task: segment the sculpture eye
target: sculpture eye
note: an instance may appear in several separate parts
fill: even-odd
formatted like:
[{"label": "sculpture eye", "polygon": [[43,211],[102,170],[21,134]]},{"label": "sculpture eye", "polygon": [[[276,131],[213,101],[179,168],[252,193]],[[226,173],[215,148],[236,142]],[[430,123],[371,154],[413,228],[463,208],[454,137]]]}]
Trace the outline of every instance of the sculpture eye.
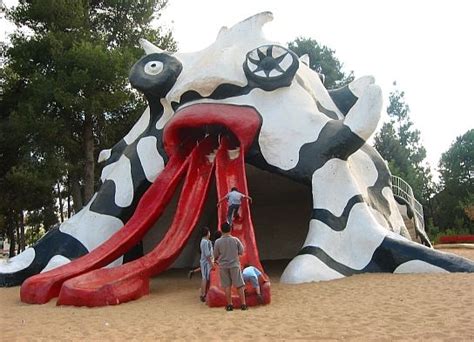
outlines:
[{"label": "sculpture eye", "polygon": [[243,65],[244,71],[248,79],[256,83],[265,90],[270,91],[282,87],[290,85],[299,65],[298,57],[292,52],[282,46],[274,45],[263,45],[247,53],[245,61]]},{"label": "sculpture eye", "polygon": [[150,61],[144,65],[144,72],[149,75],[156,75],[160,73],[163,69],[163,63],[160,61]]},{"label": "sculpture eye", "polygon": [[180,61],[174,57],[165,53],[152,53],[141,58],[132,68],[129,77],[131,85],[138,90],[144,93],[148,100],[158,99],[166,95],[168,91],[172,88],[182,70],[182,65]]}]

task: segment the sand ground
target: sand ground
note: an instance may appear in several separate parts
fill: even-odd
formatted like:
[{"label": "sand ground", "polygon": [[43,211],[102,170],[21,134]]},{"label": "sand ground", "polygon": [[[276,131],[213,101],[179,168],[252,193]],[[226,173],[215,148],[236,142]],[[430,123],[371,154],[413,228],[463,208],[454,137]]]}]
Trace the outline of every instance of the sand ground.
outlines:
[{"label": "sand ground", "polygon": [[[408,275],[376,274],[358,275],[335,281],[295,285],[278,284],[278,278],[286,264],[273,261],[266,266],[272,281],[272,304],[243,311],[226,312],[223,308],[211,309],[198,301],[199,276],[188,281],[184,270],[171,270],[153,279],[151,286],[151,294],[133,302],[102,308],[84,308],[56,306],[54,301],[44,305],[30,305],[19,302],[19,287],[0,289],[0,341],[102,341],[199,340],[415,340],[474,340],[474,274],[412,274]],[[461,248],[445,250],[474,260],[474,249]]]}]

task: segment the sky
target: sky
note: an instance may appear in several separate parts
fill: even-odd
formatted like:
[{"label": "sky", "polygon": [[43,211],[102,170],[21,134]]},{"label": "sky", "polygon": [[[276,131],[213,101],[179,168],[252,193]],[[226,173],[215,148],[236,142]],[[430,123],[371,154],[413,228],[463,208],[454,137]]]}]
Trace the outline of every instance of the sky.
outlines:
[{"label": "sky", "polygon": [[385,99],[383,119],[388,120],[385,111],[388,101],[388,94],[394,90],[393,82],[397,81],[397,89],[405,92],[405,100],[410,108],[410,118],[421,132],[422,143],[427,151],[427,162],[435,169],[443,152],[447,151],[456,138],[474,127],[474,111],[468,102],[474,98],[472,82],[474,78],[474,2],[468,0],[434,1],[422,0],[384,0],[338,0],[314,1],[293,0],[289,1],[271,0],[200,0],[196,1],[170,0],[158,23],[172,30],[180,51],[189,52],[202,49],[213,43],[221,26],[230,26],[250,16],[263,11],[272,11],[275,20],[265,25],[264,30],[267,38],[285,44],[299,36],[310,37],[334,50],[336,56],[344,65],[343,70],[347,72],[353,70],[356,76],[373,75],[383,91]]},{"label": "sky", "polygon": [[[411,109],[410,116],[416,128],[421,131],[422,143],[427,151],[427,160],[433,170],[437,167],[441,153],[447,151],[457,136],[464,134],[469,129],[474,128],[474,110],[467,104],[474,96],[472,82],[474,78],[474,2],[469,0],[383,0],[324,0],[293,0],[289,1],[273,0],[170,0],[156,25],[163,25],[172,31],[180,51],[189,52],[200,50],[213,43],[221,26],[230,26],[250,16],[263,11],[272,11],[275,20],[265,25],[264,31],[268,39],[277,41],[284,45],[299,36],[310,37],[334,50],[336,56],[344,65],[343,70],[347,72],[353,70],[356,76],[373,75],[383,91],[385,99],[384,112],[386,107],[389,92],[394,90],[393,82],[397,81],[397,89],[405,92],[405,100]],[[12,29],[3,22],[0,31],[0,40]],[[16,0],[5,0],[7,6]],[[388,118],[385,112],[382,121]]]}]

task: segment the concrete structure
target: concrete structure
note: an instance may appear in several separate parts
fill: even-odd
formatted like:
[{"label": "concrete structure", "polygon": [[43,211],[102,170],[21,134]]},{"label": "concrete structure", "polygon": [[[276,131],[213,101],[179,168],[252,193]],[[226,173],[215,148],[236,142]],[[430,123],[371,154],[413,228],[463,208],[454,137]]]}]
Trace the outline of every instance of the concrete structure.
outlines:
[{"label": "concrete structure", "polygon": [[[24,302],[41,303],[59,295],[61,304],[88,305],[114,304],[139,297],[148,292],[148,277],[165,269],[181,254],[199,221],[213,225],[225,217],[225,207],[216,214],[213,208],[215,201],[205,202],[215,171],[217,192],[221,195],[235,183],[244,191],[250,190],[256,201],[252,208],[257,238],[256,242],[248,204],[242,206],[242,221],[233,229],[246,243],[247,253],[243,258],[259,264],[258,244],[263,258],[293,258],[280,278],[283,282],[298,283],[336,279],[363,272],[437,272],[474,271],[474,263],[457,256],[439,252],[411,241],[392,192],[390,172],[379,154],[366,142],[377,127],[382,105],[382,95],[372,76],[361,77],[341,89],[327,91],[320,77],[292,52],[263,36],[261,27],[273,18],[271,13],[264,12],[247,19],[230,28],[222,27],[215,42],[205,49],[192,53],[167,53],[145,40],[140,41],[146,53],[131,70],[129,82],[147,98],[149,107],[128,134],[113,147],[100,153],[99,161],[103,163],[101,188],[83,210],[44,237],[38,244],[0,267],[0,283],[6,286],[23,283],[21,294]],[[180,193],[169,230],[160,222],[156,233],[145,234],[163,213],[181,179],[185,179]],[[142,254],[144,247],[151,252],[139,261],[108,270],[96,270],[106,265],[117,266]],[[179,265],[190,264],[193,252],[185,250]],[[244,162],[264,171],[251,168],[248,188]]]}]

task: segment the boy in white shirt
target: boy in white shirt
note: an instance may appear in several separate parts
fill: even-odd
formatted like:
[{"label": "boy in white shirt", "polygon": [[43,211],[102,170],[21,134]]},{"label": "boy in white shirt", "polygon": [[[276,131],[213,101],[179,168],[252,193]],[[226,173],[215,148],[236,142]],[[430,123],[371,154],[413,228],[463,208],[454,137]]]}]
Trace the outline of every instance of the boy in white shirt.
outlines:
[{"label": "boy in white shirt", "polygon": [[223,197],[223,198],[218,201],[217,206],[219,206],[221,202],[227,199],[228,202],[227,221],[231,226],[234,216],[238,217],[238,211],[240,207],[242,198],[243,199],[248,199],[252,204],[252,198],[244,194],[240,193],[236,187],[233,187],[230,192]]}]

